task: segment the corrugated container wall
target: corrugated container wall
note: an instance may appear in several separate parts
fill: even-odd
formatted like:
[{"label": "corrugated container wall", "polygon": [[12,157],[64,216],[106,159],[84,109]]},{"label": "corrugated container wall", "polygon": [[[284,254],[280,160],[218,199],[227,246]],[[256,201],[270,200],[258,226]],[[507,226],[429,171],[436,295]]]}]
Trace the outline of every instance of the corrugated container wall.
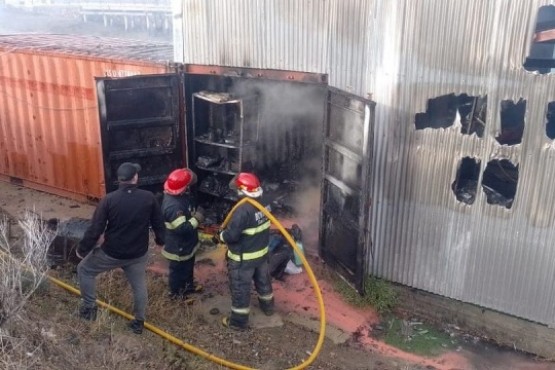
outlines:
[{"label": "corrugated container wall", "polygon": [[[125,43],[109,39],[39,35],[0,36],[0,179],[19,182],[27,186],[78,199],[99,198],[104,195],[104,176],[96,91],[94,78],[106,76],[120,77],[139,74],[164,73],[169,69],[165,63],[138,61],[144,56],[135,54],[140,50],[148,51],[147,47],[132,43]],[[87,51],[97,56],[82,55]],[[134,55],[124,53],[128,51],[133,50]],[[156,48],[151,47],[151,56]]]},{"label": "corrugated container wall", "polygon": [[[403,284],[547,324],[555,324],[555,224],[553,181],[555,174],[555,144],[545,135],[547,103],[555,101],[555,81],[553,75],[539,75],[525,71],[522,65],[529,50],[539,7],[554,3],[546,0],[467,0],[330,0],[326,1],[264,0],[182,0],[174,8],[174,19],[182,19],[175,43],[184,47],[176,56],[185,63],[292,70],[329,74],[329,85],[376,101],[374,137],[372,238],[374,251],[368,254],[368,268],[371,273]],[[415,130],[416,114],[426,112],[428,100],[451,93],[488,98],[484,136],[462,134],[460,114],[449,128]],[[482,183],[486,167],[491,160],[507,160],[518,166],[518,184],[511,209],[488,203]],[[500,145],[495,138],[501,132],[501,100],[517,101],[521,98],[526,100],[524,137],[519,145]],[[470,205],[457,200],[452,189],[459,163],[465,156],[478,162],[478,186],[474,203]]]}]

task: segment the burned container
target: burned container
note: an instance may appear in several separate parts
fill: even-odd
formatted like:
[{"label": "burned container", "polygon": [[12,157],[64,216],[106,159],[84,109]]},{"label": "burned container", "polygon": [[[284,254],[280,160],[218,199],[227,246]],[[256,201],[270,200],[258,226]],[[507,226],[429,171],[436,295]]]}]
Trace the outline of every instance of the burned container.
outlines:
[{"label": "burned container", "polygon": [[115,77],[168,72],[167,60],[171,57],[172,50],[171,45],[105,38],[55,35],[0,35],[0,159],[0,179],[56,194],[78,199],[96,199],[102,197],[106,191],[97,100],[94,77]]}]

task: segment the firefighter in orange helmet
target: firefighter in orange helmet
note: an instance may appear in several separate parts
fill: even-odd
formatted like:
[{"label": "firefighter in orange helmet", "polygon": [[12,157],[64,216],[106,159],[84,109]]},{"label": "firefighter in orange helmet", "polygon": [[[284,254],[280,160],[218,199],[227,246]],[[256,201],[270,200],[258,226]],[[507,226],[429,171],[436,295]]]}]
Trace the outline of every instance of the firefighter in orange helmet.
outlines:
[{"label": "firefighter in orange helmet", "polygon": [[202,291],[202,287],[194,282],[194,271],[195,255],[200,245],[197,228],[204,220],[202,209],[198,208],[189,188],[196,183],[196,173],[186,168],[172,171],[164,184],[164,197],[162,203],[162,212],[165,223],[167,239],[162,254],[169,262],[169,297],[174,299],[179,298],[186,298],[189,294]]},{"label": "firefighter in orange helmet", "polygon": [[[250,306],[251,285],[253,280],[258,296],[259,306],[264,313],[269,316],[274,314],[274,301],[269,268],[269,244],[270,222],[263,212],[248,203],[244,203],[235,210],[226,228],[219,233],[219,239],[228,246],[227,259],[229,282],[231,293],[231,316],[222,318],[224,326],[239,330],[246,329],[248,325]],[[230,182],[230,187],[236,189],[240,197],[246,196],[257,200],[270,212],[270,205],[262,197],[263,192],[258,177],[251,173],[241,172]]]}]

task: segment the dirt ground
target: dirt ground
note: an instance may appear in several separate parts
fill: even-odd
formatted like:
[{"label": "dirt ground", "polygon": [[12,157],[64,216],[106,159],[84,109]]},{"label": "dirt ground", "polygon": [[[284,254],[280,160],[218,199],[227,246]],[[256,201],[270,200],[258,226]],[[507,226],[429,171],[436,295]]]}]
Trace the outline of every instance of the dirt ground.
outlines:
[{"label": "dirt ground", "polygon": [[[274,325],[256,325],[256,298],[252,299],[251,323],[255,328],[245,332],[236,333],[220,326],[220,318],[228,311],[229,299],[223,254],[219,248],[207,243],[198,258],[195,275],[205,289],[192,304],[171,301],[166,298],[167,283],[165,263],[157,251],[152,248],[149,267],[149,293],[148,322],[162,329],[188,344],[221,358],[253,368],[268,369],[281,369],[294,367],[308,358],[318,340],[318,307],[313,289],[305,273],[287,276],[285,282],[274,281],[277,313]],[[141,337],[131,333],[125,327],[126,319],[103,310],[97,322],[91,324],[78,319],[75,314],[79,302],[78,297],[51,283],[36,295],[27,307],[26,327],[19,326],[18,331],[34,347],[30,359],[38,360],[38,364],[28,368],[53,369],[213,369],[225,368],[187,351],[147,331]],[[344,301],[331,282],[333,276],[316,256],[309,258],[326,304],[327,334],[322,349],[310,369],[380,369],[384,370],[461,369],[516,369],[539,370],[555,369],[555,364],[522,354],[485,345],[476,346],[472,349],[459,347],[434,357],[424,357],[402,351],[375,338],[371,330],[380,323],[380,317],[370,308],[363,309],[352,307]],[[13,185],[0,181],[0,210],[18,219],[29,209],[41,214],[42,218],[90,218],[95,206]],[[132,311],[130,291],[121,271],[116,271],[98,277],[98,298],[127,312]],[[68,264],[51,271],[51,275],[76,286],[75,265]],[[209,314],[218,307],[216,315]]]},{"label": "dirt ground", "polygon": [[[149,293],[148,322],[164,330],[187,343],[221,358],[251,367],[265,369],[281,369],[293,367],[307,359],[317,342],[318,336],[309,326],[317,327],[315,299],[306,297],[313,292],[303,277],[297,276],[275,284],[278,314],[282,319],[280,325],[241,332],[230,331],[219,324],[221,316],[227,312],[222,307],[212,320],[205,314],[209,306],[202,304],[219,297],[229,306],[229,298],[222,252],[209,243],[199,257],[195,275],[205,288],[193,303],[171,301],[166,297],[167,287],[164,263],[157,251],[151,249],[148,283]],[[225,368],[190,353],[148,331],[139,337],[125,329],[126,320],[105,310],[101,311],[99,319],[94,323],[82,322],[76,315],[79,299],[51,282],[38,292],[27,306],[27,314],[32,325],[19,330],[37,348],[32,352],[39,364],[30,368],[53,369],[137,369],[210,369]],[[317,360],[308,368],[315,369],[424,369],[429,367],[362,348],[352,337],[346,335],[340,344],[326,338]],[[91,217],[93,206],[0,182],[0,210],[15,218],[20,217],[30,208],[44,218]],[[132,310],[130,290],[120,270],[99,276],[98,283],[98,298],[127,312]],[[50,275],[77,287],[75,265],[67,264],[50,271]],[[299,306],[308,316],[293,318],[293,305]],[[333,322],[341,321],[342,313],[332,311],[326,316]],[[15,230],[12,235],[15,243],[21,237]],[[366,320],[366,318],[356,315],[349,320]],[[372,321],[376,319],[375,313],[366,313]],[[323,294],[330,288],[322,285]],[[296,297],[288,296],[287,292],[295,293]]]}]

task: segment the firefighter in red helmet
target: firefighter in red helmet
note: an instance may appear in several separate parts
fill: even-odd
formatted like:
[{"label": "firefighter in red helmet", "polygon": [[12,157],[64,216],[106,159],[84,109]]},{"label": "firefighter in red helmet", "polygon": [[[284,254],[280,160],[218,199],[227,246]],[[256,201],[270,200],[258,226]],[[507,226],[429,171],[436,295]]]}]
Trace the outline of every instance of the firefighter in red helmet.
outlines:
[{"label": "firefighter in red helmet", "polygon": [[[259,306],[264,313],[269,316],[274,313],[274,301],[269,268],[269,245],[270,221],[262,212],[249,203],[244,203],[235,210],[226,228],[219,233],[219,239],[228,246],[227,259],[229,282],[231,293],[231,315],[223,318],[224,326],[239,330],[246,329],[248,325],[250,306],[251,285],[253,280],[258,296]],[[258,178],[254,174],[244,172],[239,174],[231,181],[230,186],[237,190],[239,196],[254,198],[270,212],[270,206],[262,197],[263,191]]]},{"label": "firefighter in red helmet", "polygon": [[195,255],[199,247],[199,240],[197,226],[204,221],[203,211],[197,206],[189,188],[196,183],[196,174],[187,168],[177,169],[170,173],[164,184],[164,195],[162,203],[162,212],[165,222],[167,241],[161,254],[169,261],[169,297],[174,299],[179,298],[186,298],[189,294],[201,291],[202,287],[194,282],[194,271]]}]

